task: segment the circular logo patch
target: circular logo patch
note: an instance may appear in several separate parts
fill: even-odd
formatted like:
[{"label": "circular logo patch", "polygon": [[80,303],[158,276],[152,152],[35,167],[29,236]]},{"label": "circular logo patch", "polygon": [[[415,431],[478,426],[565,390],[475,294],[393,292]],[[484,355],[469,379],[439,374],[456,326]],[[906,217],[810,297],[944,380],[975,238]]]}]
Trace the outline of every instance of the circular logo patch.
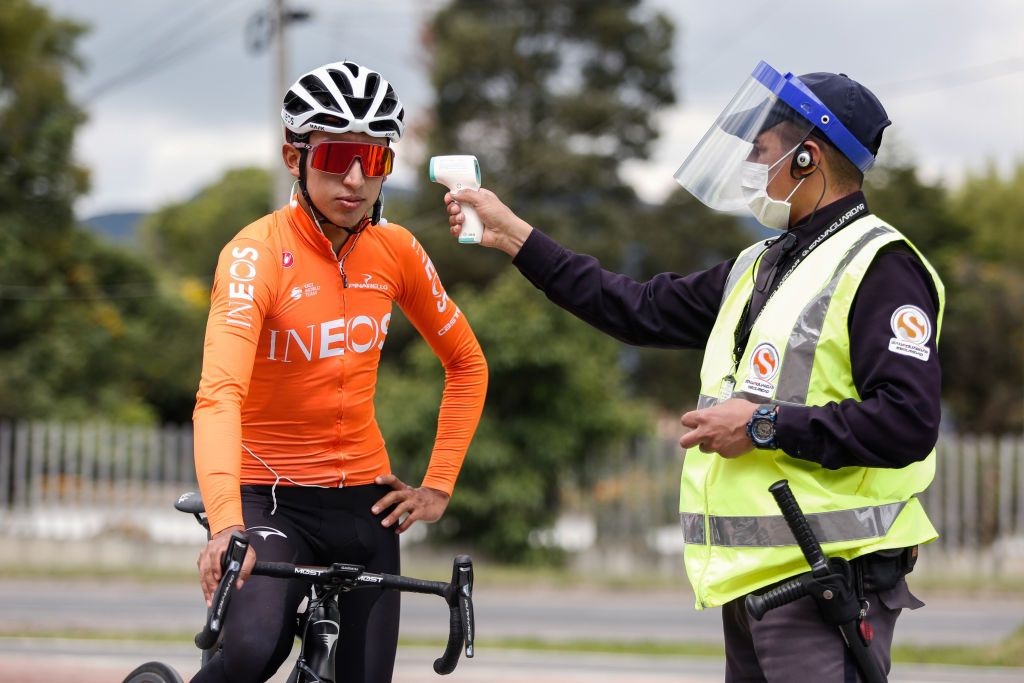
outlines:
[{"label": "circular logo patch", "polygon": [[927,315],[918,307],[911,305],[905,305],[896,309],[891,318],[890,324],[895,338],[917,345],[925,345],[931,337],[931,324]]},{"label": "circular logo patch", "polygon": [[750,366],[751,374],[762,381],[770,381],[777,375],[780,365],[780,354],[774,345],[766,342],[758,345],[754,350],[750,359]]},{"label": "circular logo patch", "polygon": [[289,268],[293,266],[294,262],[294,257],[290,251],[286,251],[282,253],[282,264],[284,268]]}]

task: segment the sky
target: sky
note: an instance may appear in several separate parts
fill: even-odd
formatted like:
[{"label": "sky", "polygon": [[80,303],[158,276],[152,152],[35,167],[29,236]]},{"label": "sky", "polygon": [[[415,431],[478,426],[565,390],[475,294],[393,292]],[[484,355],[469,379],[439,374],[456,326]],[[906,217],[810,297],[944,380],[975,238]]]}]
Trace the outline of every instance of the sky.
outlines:
[{"label": "sky", "polygon": [[[658,113],[660,133],[652,159],[627,161],[623,173],[645,199],[656,202],[674,187],[673,173],[757,63],[763,59],[781,72],[844,72],[876,92],[894,124],[886,131],[883,152],[914,161],[925,179],[956,186],[966,173],[982,171],[990,162],[1005,173],[1024,158],[1024,3],[1017,0],[861,0],[857,2],[718,0],[645,0],[641,12],[664,11],[677,25],[674,57],[677,104]],[[92,190],[75,205],[80,218],[116,211],[149,211],[190,197],[232,167],[278,163],[280,142],[279,93],[275,87],[273,48],[255,53],[248,44],[268,0],[88,0],[37,0],[57,15],[88,23],[92,30],[79,44],[87,69],[71,75],[71,91],[89,115],[76,140],[76,159],[91,170]],[[420,121],[431,105],[427,55],[420,40],[423,25],[442,0],[290,0],[291,7],[311,10],[313,19],[290,27],[287,38],[288,82],[322,63],[348,58],[379,70],[393,84],[407,108],[406,123]],[[409,187],[426,168],[421,146],[408,134],[398,147],[397,169],[388,182]]]}]

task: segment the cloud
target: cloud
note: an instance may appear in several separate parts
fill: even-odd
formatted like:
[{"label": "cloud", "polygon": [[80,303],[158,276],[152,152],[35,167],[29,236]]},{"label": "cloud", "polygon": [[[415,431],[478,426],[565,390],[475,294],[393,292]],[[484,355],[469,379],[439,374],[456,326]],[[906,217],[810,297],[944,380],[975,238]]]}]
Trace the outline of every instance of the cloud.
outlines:
[{"label": "cloud", "polygon": [[[658,9],[667,13],[679,26],[674,52],[680,105],[661,113],[662,135],[651,161],[627,163],[624,172],[645,198],[656,199],[674,188],[673,172],[759,59],[795,73],[825,70],[846,72],[877,91],[895,123],[886,135],[901,142],[927,178],[957,181],[967,169],[982,167],[990,158],[1004,169],[1024,155],[1024,71],[949,89],[942,74],[1023,54],[1020,49],[1024,4],[1016,0],[906,0],[863,0],[853,11],[847,4],[789,0],[756,6],[683,0],[646,0],[643,11]],[[80,215],[117,208],[152,209],[165,201],[184,199],[234,164],[276,162],[275,90],[269,53],[255,56],[244,48],[245,22],[263,4],[240,2],[205,20],[206,30],[220,29],[217,38],[171,65],[89,104],[90,122],[79,132],[78,159],[93,170],[93,192],[77,206]],[[324,0],[312,6],[316,19],[289,30],[290,78],[314,65],[341,58],[356,59],[385,73],[401,94],[411,120],[425,111],[431,100],[427,58],[418,38],[423,21],[441,4],[436,0],[396,0],[353,7],[347,0]],[[76,94],[134,64],[156,38],[185,16],[203,10],[205,0],[150,0],[128,3],[111,0],[41,0],[58,15],[70,15],[93,23],[96,30],[81,43],[91,69],[73,85]],[[389,182],[406,186],[423,170],[419,151],[402,141],[398,171]],[[907,80],[936,76],[935,90],[907,87]]]},{"label": "cloud", "polygon": [[[186,200],[199,189],[220,177],[226,169],[247,165],[270,166],[273,147],[270,127],[256,124],[236,125],[228,127],[182,126],[175,118],[153,113],[143,117],[124,113],[98,117],[81,132],[76,147],[76,157],[91,166],[93,192],[81,200],[77,209],[80,215],[91,215],[99,212],[157,207],[165,203]],[[105,159],[104,163],[88,163],[96,159]]]}]

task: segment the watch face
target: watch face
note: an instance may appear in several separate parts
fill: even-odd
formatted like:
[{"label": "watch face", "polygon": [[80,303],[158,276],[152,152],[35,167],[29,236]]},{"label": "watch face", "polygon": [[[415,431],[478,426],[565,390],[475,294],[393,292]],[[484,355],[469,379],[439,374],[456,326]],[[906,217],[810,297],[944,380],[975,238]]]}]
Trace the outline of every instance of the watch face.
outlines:
[{"label": "watch face", "polygon": [[768,442],[774,437],[774,426],[770,420],[762,420],[764,419],[755,421],[752,431],[755,437],[760,441]]}]

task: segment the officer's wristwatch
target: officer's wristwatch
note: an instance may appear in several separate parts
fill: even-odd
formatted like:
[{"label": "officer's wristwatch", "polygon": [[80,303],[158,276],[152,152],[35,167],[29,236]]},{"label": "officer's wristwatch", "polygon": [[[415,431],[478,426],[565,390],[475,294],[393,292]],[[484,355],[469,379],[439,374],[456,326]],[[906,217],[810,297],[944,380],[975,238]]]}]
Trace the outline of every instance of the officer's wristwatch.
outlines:
[{"label": "officer's wristwatch", "polygon": [[746,426],[747,433],[756,448],[774,450],[778,448],[776,441],[776,430],[777,408],[773,406],[758,406],[755,410],[751,419]]}]

